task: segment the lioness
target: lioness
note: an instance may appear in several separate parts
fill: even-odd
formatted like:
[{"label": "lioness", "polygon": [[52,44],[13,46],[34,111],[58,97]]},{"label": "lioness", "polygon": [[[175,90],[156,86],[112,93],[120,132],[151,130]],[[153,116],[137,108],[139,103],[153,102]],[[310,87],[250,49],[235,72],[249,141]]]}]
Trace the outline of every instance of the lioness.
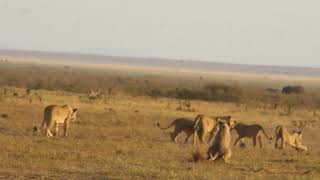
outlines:
[{"label": "lioness", "polygon": [[246,137],[251,138],[252,138],[253,142],[253,144],[254,148],[256,146],[256,142],[258,139],[260,146],[261,149],[262,147],[261,134],[263,133],[267,139],[272,140],[272,137],[268,137],[268,136],[262,126],[257,124],[249,125],[247,125],[242,123],[238,123],[234,126],[233,130],[234,129],[237,131],[238,135],[238,137],[234,143],[234,147],[236,145],[239,140],[241,140]]},{"label": "lioness", "polygon": [[157,126],[161,129],[167,129],[174,125],[175,127],[174,131],[171,134],[171,139],[176,143],[178,143],[178,136],[182,133],[180,132],[184,132],[188,135],[187,136],[185,140],[185,143],[187,143],[189,138],[194,132],[194,122],[192,120],[185,118],[177,118],[179,119],[175,119],[168,127],[161,127],[159,122],[158,121]]},{"label": "lioness", "polygon": [[[230,120],[231,118],[231,116],[212,117],[206,115],[200,114],[195,118],[194,123],[195,123],[194,128],[196,131],[196,133],[194,133],[194,146],[197,138],[197,134],[200,140],[200,141],[206,145],[210,144],[211,141],[215,135],[217,131],[217,127],[218,121],[219,119],[224,120]],[[210,136],[208,140],[208,144],[205,140],[205,138],[208,133],[210,133]]]},{"label": "lioness", "polygon": [[278,148],[278,140],[281,139],[281,147],[278,149],[283,149],[285,148],[285,144],[287,144],[294,148],[298,151],[306,151],[308,150],[306,146],[302,145],[302,132],[300,131],[294,131],[290,134],[287,130],[283,125],[280,125],[276,127],[275,136],[275,148]]},{"label": "lioness", "polygon": [[[70,121],[75,121],[76,119],[77,112],[78,110],[77,109],[73,109],[68,105],[58,106],[60,105],[48,105],[44,110],[44,116],[42,124],[40,128],[40,130],[41,130],[46,122],[46,126],[47,124],[46,133],[47,137],[51,137],[53,136],[50,130],[54,127],[55,127],[55,135],[59,134],[58,133],[58,125],[62,123],[64,124],[64,136],[67,136],[68,132],[69,124],[70,126]],[[35,125],[34,130],[35,132],[39,131]]]},{"label": "lioness", "polygon": [[208,159],[209,161],[213,161],[220,157],[227,163],[232,154],[230,145],[231,141],[231,135],[230,130],[234,125],[237,122],[229,120],[227,121],[219,121],[217,128],[218,130],[213,142],[212,146],[209,148],[207,153],[208,155]]}]

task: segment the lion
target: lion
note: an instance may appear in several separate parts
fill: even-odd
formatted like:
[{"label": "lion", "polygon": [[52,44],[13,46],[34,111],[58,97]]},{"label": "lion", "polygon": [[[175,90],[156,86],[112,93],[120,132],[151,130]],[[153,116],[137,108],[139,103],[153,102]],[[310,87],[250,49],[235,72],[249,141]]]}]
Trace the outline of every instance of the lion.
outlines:
[{"label": "lion", "polygon": [[306,146],[302,145],[302,132],[300,131],[294,131],[290,134],[284,125],[280,125],[276,127],[275,136],[275,147],[277,150],[278,146],[278,140],[281,139],[281,147],[279,147],[279,149],[283,149],[285,148],[285,144],[287,144],[294,148],[298,151],[307,151],[308,149]]},{"label": "lion", "polygon": [[59,134],[58,133],[58,125],[63,123],[64,125],[64,136],[68,136],[68,130],[70,123],[70,121],[75,121],[76,119],[77,114],[78,110],[76,109],[72,109],[71,106],[67,105],[60,106],[58,105],[48,105],[44,110],[44,116],[42,124],[40,128],[40,130],[35,126],[34,128],[34,132],[39,132],[44,126],[45,123],[47,127],[46,130],[46,136],[48,137],[52,137],[53,135],[50,130],[54,127],[55,129],[55,135]]},{"label": "lion", "polygon": [[[205,115],[201,114],[197,116],[194,121],[195,125],[194,126],[195,131],[194,136],[194,146],[197,138],[196,136],[198,136],[201,142],[206,145],[208,146],[215,135],[217,131],[217,126],[219,119],[224,120],[230,120],[231,118],[231,116],[224,116],[212,117]],[[208,140],[208,144],[205,140],[206,136],[209,132],[210,134],[210,136]]]},{"label": "lion", "polygon": [[224,162],[228,163],[228,159],[232,156],[231,147],[230,142],[231,144],[231,135],[230,128],[231,130],[236,122],[237,121],[233,121],[229,119],[230,120],[224,121],[219,121],[218,124],[217,129],[218,129],[212,145],[208,150],[207,152],[209,161],[213,161],[217,159],[218,158],[222,158]]},{"label": "lion", "polygon": [[192,120],[185,118],[177,118],[179,119],[175,119],[168,127],[161,127],[159,122],[158,121],[157,125],[159,128],[164,130],[169,128],[173,126],[174,124],[175,128],[174,130],[171,134],[171,139],[176,143],[178,143],[178,139],[179,135],[183,132],[187,134],[187,136],[185,140],[185,143],[187,143],[190,137],[194,132],[194,122]]},{"label": "lion", "polygon": [[234,143],[234,145],[235,147],[239,140],[241,140],[242,141],[244,137],[252,138],[253,142],[253,146],[255,147],[256,146],[256,142],[258,139],[260,146],[260,148],[262,148],[262,144],[261,137],[262,133],[264,134],[267,139],[272,140],[272,137],[268,137],[268,136],[262,126],[257,124],[249,125],[248,125],[241,123],[237,123],[232,130],[235,129],[238,135],[238,137]]}]

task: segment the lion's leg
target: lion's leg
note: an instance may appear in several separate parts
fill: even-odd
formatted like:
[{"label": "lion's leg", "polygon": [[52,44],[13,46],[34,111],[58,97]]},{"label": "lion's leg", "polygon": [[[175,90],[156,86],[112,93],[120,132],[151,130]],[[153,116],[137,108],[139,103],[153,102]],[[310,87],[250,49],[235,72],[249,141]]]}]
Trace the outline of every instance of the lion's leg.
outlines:
[{"label": "lion's leg", "polygon": [[54,132],[53,130],[53,134],[52,132],[53,136],[56,136],[56,123],[54,123],[53,126]]},{"label": "lion's leg", "polygon": [[170,133],[171,138],[171,142],[172,140],[174,143],[176,135],[175,132],[171,132],[173,133]]},{"label": "lion's leg", "polygon": [[191,137],[192,133],[189,133],[186,138],[185,140],[185,144],[187,144],[190,137]]},{"label": "lion's leg", "polygon": [[46,133],[47,137],[52,137],[53,136],[51,132],[51,129],[53,125],[53,124],[51,120],[48,124],[47,122],[47,126]]},{"label": "lion's leg", "polygon": [[209,139],[208,140],[208,144],[211,144],[212,141],[215,136],[216,133],[213,129],[210,133]]},{"label": "lion's leg", "polygon": [[196,140],[198,136],[198,132],[196,130],[193,135],[193,146],[197,145],[196,144]]},{"label": "lion's leg", "polygon": [[212,161],[216,160],[219,154],[220,153],[216,152],[215,153],[213,156],[212,153],[209,153],[209,159],[207,160]]},{"label": "lion's leg", "polygon": [[299,148],[300,149],[303,151],[307,151],[308,149],[306,146],[300,145]]},{"label": "lion's leg", "polygon": [[256,145],[256,137],[252,137],[253,143],[254,148]]},{"label": "lion's leg", "polygon": [[60,124],[56,123],[55,124],[55,136],[59,135],[58,134],[58,125]]},{"label": "lion's leg", "polygon": [[260,133],[257,137],[258,140],[260,145],[260,148],[262,148],[262,142]]},{"label": "lion's leg", "polygon": [[51,123],[50,125],[51,122],[51,119],[47,119],[46,118],[45,123],[47,127],[50,127]]},{"label": "lion's leg", "polygon": [[206,141],[205,140],[206,134],[203,130],[200,135],[200,139],[203,144],[208,145]]},{"label": "lion's leg", "polygon": [[234,146],[236,146],[236,145],[241,138],[239,137],[241,136],[239,136],[234,143]]},{"label": "lion's leg", "polygon": [[178,143],[178,138],[181,133],[179,132],[178,132],[175,137],[174,140],[175,143]]},{"label": "lion's leg", "polygon": [[229,149],[228,151],[227,149],[226,155],[225,153],[222,157],[225,163],[228,163],[228,159],[232,156],[231,149]]},{"label": "lion's leg", "polygon": [[275,142],[275,147],[277,150],[278,146],[278,139],[280,138],[276,137]]},{"label": "lion's leg", "polygon": [[51,130],[55,124],[56,120],[56,118],[54,117],[52,117],[47,120],[46,121],[47,127],[46,131],[47,135],[47,137],[52,137],[53,135],[51,132]]},{"label": "lion's leg", "polygon": [[176,143],[177,143],[177,136],[178,136],[180,132],[177,132],[175,129],[175,131],[171,133],[171,140]]},{"label": "lion's leg", "polygon": [[48,137],[52,137],[53,136],[51,132],[50,133],[50,128],[47,128],[46,131],[46,136]]},{"label": "lion's leg", "polygon": [[70,124],[69,120],[65,120],[64,125],[64,136],[66,137],[68,134],[68,129]]}]

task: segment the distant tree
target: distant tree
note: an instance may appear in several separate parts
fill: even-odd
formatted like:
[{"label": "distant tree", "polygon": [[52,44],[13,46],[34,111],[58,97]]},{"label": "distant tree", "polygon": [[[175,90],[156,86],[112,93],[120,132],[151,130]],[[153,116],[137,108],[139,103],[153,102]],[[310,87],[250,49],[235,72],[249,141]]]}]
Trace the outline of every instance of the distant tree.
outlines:
[{"label": "distant tree", "polygon": [[285,86],[287,87],[283,87],[282,92],[284,94],[294,94],[292,93],[296,94],[300,94],[304,92],[304,88],[301,86]]}]

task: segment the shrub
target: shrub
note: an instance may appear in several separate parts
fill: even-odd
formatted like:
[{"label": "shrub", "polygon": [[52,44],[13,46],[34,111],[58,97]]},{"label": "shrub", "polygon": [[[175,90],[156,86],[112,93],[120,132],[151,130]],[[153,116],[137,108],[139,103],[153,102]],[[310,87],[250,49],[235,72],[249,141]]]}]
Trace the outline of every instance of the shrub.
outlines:
[{"label": "shrub", "polygon": [[304,88],[301,86],[285,86],[287,87],[283,87],[282,92],[284,94],[300,94],[304,92]]},{"label": "shrub", "polygon": [[210,93],[210,95],[209,100],[213,101],[232,102],[239,102],[240,98],[241,98],[242,94],[240,89],[236,87],[231,87],[226,85],[220,84],[209,84],[204,87],[204,89],[209,91]]}]

